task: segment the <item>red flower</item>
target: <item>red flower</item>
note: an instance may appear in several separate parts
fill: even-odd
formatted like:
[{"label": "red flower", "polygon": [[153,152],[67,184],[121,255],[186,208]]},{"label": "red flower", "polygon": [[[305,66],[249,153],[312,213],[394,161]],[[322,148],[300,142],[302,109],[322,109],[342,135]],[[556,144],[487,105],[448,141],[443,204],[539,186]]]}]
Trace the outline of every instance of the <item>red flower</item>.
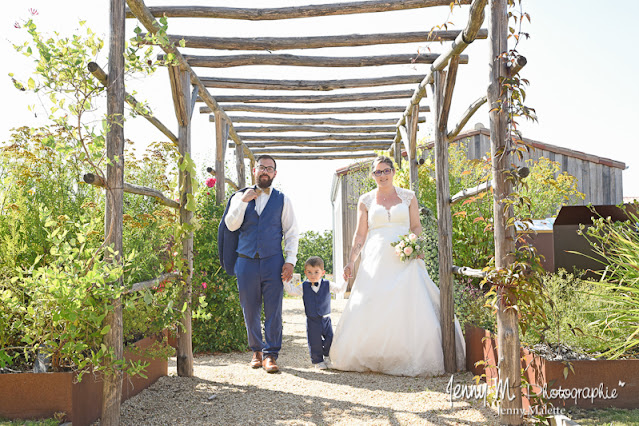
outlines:
[{"label": "red flower", "polygon": [[210,188],[215,186],[216,184],[216,178],[212,177],[206,180],[206,185]]},{"label": "red flower", "polygon": [[210,192],[207,191],[207,195],[210,195]]},{"label": "red flower", "polygon": [[201,282],[203,283],[201,284],[204,289],[208,288],[207,287],[207,284],[205,282]]},{"label": "red flower", "polygon": [[29,11],[32,15],[38,15],[38,11],[36,9],[32,8],[30,8]]}]

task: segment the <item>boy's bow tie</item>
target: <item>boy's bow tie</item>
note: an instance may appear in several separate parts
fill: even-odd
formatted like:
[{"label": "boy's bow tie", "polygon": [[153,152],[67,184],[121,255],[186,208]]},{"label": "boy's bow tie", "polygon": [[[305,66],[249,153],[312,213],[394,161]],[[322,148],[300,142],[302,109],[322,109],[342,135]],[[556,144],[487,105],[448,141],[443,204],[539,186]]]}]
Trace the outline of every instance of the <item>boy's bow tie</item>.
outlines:
[{"label": "boy's bow tie", "polygon": [[263,192],[268,195],[269,194],[270,194],[271,189],[270,187],[262,189],[262,188],[257,187],[256,186],[255,191],[258,196]]},{"label": "boy's bow tie", "polygon": [[311,285],[315,287],[319,286],[320,283],[318,282],[312,282]]}]

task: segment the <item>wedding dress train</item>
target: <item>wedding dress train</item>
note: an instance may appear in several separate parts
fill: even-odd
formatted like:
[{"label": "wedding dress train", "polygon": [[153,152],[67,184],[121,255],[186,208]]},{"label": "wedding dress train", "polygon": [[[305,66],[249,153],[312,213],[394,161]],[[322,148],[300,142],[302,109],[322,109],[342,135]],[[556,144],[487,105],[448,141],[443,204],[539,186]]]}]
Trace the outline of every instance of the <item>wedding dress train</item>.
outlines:
[{"label": "wedding dress train", "polygon": [[[361,261],[349,299],[337,327],[330,352],[332,368],[348,371],[374,371],[392,375],[412,376],[444,374],[444,366],[440,320],[440,305],[439,290],[428,275],[423,261],[419,259],[401,262],[390,243],[398,241],[400,236],[409,233],[409,206],[413,195],[412,191],[396,188],[397,193],[402,202],[388,209],[375,202],[376,190],[363,195],[360,199],[368,209],[368,236],[361,253]],[[455,319],[457,369],[465,369],[465,344],[459,323]]]}]

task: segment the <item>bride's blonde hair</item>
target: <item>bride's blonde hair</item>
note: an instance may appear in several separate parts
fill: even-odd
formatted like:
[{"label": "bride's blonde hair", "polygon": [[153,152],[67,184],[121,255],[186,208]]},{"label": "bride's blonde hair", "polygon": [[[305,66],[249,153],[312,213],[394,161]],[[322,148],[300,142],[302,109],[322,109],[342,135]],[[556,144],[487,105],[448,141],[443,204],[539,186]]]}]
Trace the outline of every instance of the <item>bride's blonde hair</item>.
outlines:
[{"label": "bride's blonde hair", "polygon": [[381,163],[385,163],[389,165],[393,171],[394,169],[395,171],[395,167],[392,159],[386,156],[377,156],[373,161],[372,165],[372,169],[374,169],[377,165]]}]

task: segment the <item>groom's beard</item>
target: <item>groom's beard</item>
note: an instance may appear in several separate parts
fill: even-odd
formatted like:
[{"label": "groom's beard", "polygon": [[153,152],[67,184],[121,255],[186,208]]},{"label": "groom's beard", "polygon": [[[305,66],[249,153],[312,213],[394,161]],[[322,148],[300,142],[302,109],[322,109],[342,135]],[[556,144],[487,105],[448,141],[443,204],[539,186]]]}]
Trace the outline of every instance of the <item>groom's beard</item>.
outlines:
[{"label": "groom's beard", "polygon": [[259,188],[266,188],[270,187],[273,181],[273,179],[269,176],[265,174],[262,175],[258,177],[258,182],[257,184]]}]

